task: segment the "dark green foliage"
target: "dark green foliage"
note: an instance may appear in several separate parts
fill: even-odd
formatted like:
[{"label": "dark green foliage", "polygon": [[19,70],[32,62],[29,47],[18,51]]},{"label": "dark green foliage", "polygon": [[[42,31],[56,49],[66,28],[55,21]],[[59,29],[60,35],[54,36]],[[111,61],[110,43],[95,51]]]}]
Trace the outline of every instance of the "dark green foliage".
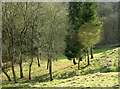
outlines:
[{"label": "dark green foliage", "polygon": [[75,39],[73,40],[69,37],[71,36],[67,36],[66,39],[66,43],[68,43],[65,50],[65,57],[66,55],[68,59],[76,58],[77,56],[78,50],[79,52],[79,47],[77,46],[79,43],[77,45],[77,41],[73,42]]},{"label": "dark green foliage", "polygon": [[84,23],[81,17],[82,15],[81,10],[82,12],[82,7],[84,3],[78,2],[80,3],[70,2],[69,5],[69,20],[71,23],[71,29],[67,32],[70,33],[66,36],[66,40],[65,40],[67,45],[65,51],[65,57],[66,55],[68,59],[74,58],[78,58],[81,54],[80,55],[80,50],[81,50],[83,46],[79,41],[77,36],[77,32],[80,26]]},{"label": "dark green foliage", "polygon": [[[84,50],[86,50],[90,47],[98,42],[97,40],[99,39],[99,35],[100,31],[95,31],[98,29],[99,25],[97,24],[102,24],[98,21],[98,17],[97,13],[98,15],[97,4],[94,2],[86,2],[88,3],[82,2],[77,2],[79,3],[74,2],[70,2],[69,5],[69,20],[71,23],[71,29],[67,32],[69,33],[66,37],[66,42],[67,46],[65,50],[65,56],[69,57],[67,58],[69,59],[74,58],[78,58],[87,51]],[[90,26],[93,25],[92,29],[91,27],[89,28],[88,26],[87,33],[88,35],[87,36],[83,36],[86,38],[81,40],[82,36],[81,39],[78,35],[85,35],[80,31],[82,30],[78,30],[86,23],[90,23]],[[97,35],[89,36],[89,35],[89,33],[95,34]],[[96,38],[97,37],[96,41],[92,38]],[[88,40],[90,42],[85,41]],[[92,40],[89,40],[90,39]],[[85,45],[84,43],[85,42]]]}]

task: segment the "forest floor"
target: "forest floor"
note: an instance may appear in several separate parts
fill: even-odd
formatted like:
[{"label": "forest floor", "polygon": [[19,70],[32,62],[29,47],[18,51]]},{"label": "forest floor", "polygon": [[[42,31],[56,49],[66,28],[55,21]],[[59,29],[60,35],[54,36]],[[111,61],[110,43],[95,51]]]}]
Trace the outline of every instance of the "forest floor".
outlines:
[{"label": "forest floor", "polygon": [[120,85],[118,82],[118,79],[120,76],[118,73],[118,57],[119,59],[118,53],[118,49],[120,49],[120,48],[107,48],[105,49],[95,49],[94,54],[94,58],[92,59],[90,59],[90,64],[91,65],[87,66],[87,60],[86,62],[84,58],[80,63],[80,70],[77,69],[77,65],[73,65],[72,60],[68,60],[64,57],[61,58],[57,61],[53,62],[53,69],[52,67],[53,73],[53,81],[49,81],[49,70],[46,69],[46,63],[45,61],[41,61],[41,65],[39,68],[37,65],[37,59],[34,59],[34,62],[33,62],[31,75],[32,79],[30,80],[28,80],[29,64],[28,62],[24,62],[23,64],[23,68],[24,78],[22,79],[19,78],[19,67],[17,64],[15,68],[18,83],[15,84],[13,80],[11,70],[7,72],[10,76],[12,79],[12,80],[13,81],[9,82],[4,74],[2,76],[2,87],[24,87],[25,89],[28,87],[119,87]]}]

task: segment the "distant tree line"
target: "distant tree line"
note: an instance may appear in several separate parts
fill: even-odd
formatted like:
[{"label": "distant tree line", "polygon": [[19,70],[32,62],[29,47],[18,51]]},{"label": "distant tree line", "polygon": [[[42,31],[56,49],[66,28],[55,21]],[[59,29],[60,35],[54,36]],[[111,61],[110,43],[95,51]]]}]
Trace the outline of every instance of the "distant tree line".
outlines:
[{"label": "distant tree line", "polygon": [[103,18],[100,20],[104,21],[102,29],[101,38],[100,43],[95,46],[98,47],[103,45],[106,46],[104,45],[108,46],[112,46],[111,45],[115,46],[120,45],[118,42],[119,38],[118,29],[118,11],[119,11],[118,7],[118,3],[116,2],[100,2],[98,3],[99,11],[99,17]]}]

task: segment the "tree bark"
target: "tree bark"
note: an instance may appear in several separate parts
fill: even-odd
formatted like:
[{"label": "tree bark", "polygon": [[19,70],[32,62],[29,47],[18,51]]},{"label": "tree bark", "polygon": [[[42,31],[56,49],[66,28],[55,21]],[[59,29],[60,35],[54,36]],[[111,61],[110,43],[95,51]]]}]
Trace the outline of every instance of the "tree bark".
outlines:
[{"label": "tree bark", "polygon": [[93,48],[91,46],[91,59],[95,58],[93,56]]},{"label": "tree bark", "polygon": [[33,61],[33,56],[31,59],[31,62],[29,66],[29,80],[31,80],[31,68]]},{"label": "tree bark", "polygon": [[87,50],[88,61],[88,65],[90,65],[89,58],[89,50]]},{"label": "tree bark", "polygon": [[50,56],[49,61],[49,69],[50,77],[50,81],[52,81],[53,80],[52,75],[52,60]]},{"label": "tree bark", "polygon": [[76,65],[77,64],[75,60],[75,58],[73,58],[73,64]]},{"label": "tree bark", "polygon": [[19,64],[20,70],[20,78],[23,78],[23,74],[22,65],[22,55],[20,55],[20,60]]},{"label": "tree bark", "polygon": [[14,82],[17,83],[16,76],[14,68],[14,61],[12,59],[12,71],[14,79]]},{"label": "tree bark", "polygon": [[2,68],[3,73],[5,74],[9,81],[11,81],[11,79],[9,75],[8,76],[7,72],[5,72]]}]

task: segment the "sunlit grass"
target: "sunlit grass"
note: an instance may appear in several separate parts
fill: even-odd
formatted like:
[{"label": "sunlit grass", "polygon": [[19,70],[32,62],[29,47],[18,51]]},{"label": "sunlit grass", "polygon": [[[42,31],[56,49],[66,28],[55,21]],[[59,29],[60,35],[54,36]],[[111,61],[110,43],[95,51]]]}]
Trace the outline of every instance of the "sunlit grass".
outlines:
[{"label": "sunlit grass", "polygon": [[[16,84],[14,84],[12,76],[13,76],[11,71],[8,71],[8,73],[12,79],[12,82],[8,82],[7,78],[3,74],[2,80],[3,78],[3,82],[2,83],[4,87],[41,87],[62,87],[66,87],[70,86],[77,87],[110,87],[116,85],[118,81],[118,77],[117,74],[118,74],[117,70],[118,66],[118,51],[117,47],[115,50],[113,47],[113,50],[108,50],[101,53],[95,54],[94,55],[94,59],[90,59],[90,64],[89,66],[85,66],[87,65],[87,61],[85,62],[84,58],[82,62],[80,62],[80,70],[77,69],[77,65],[73,65],[72,61],[71,60],[67,60],[64,56],[62,57],[57,61],[53,62],[53,69],[52,67],[53,73],[53,77],[54,79],[51,83],[49,80],[49,70],[46,69],[46,64],[48,64],[44,61],[43,63],[41,60],[41,65],[39,68],[37,64],[37,60],[35,57],[32,67],[32,71],[31,76],[32,74],[32,78],[29,82],[28,78],[28,74],[29,70],[28,71],[29,63],[23,63],[23,69],[24,77],[23,79],[19,79],[19,66],[16,66],[15,69],[17,77],[18,83]],[[100,76],[97,76],[93,78],[84,79],[84,78],[92,76],[97,73],[100,73]],[[108,64],[111,65],[111,66],[106,65]],[[102,80],[103,78],[104,80],[104,81]],[[112,77],[115,76],[116,76],[116,77]],[[77,60],[76,61],[77,63]],[[108,82],[109,81],[111,82]]]},{"label": "sunlit grass", "polygon": [[104,52],[110,50],[117,48],[118,47],[101,47],[103,48],[95,49],[93,50],[93,54]]}]

